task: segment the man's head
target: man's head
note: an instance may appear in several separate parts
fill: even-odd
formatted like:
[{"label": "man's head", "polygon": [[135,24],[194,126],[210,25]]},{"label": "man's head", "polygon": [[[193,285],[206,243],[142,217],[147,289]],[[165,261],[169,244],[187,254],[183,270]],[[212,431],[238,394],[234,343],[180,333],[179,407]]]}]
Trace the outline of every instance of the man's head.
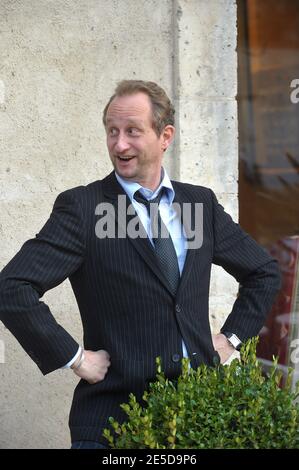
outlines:
[{"label": "man's head", "polygon": [[129,180],[136,181],[149,188],[154,189],[159,185],[161,172],[161,165],[163,154],[171,142],[174,135],[174,109],[164,90],[154,83],[137,80],[124,80],[118,84],[114,94],[110,99],[104,110],[103,119],[107,136],[107,144],[111,160],[116,171],[119,175]]},{"label": "man's head", "polygon": [[140,92],[146,94],[150,99],[152,110],[152,125],[158,136],[160,136],[165,126],[170,125],[174,126],[175,122],[174,116],[175,110],[165,91],[155,83],[150,81],[134,80],[124,80],[119,82],[114,93],[109,100],[103,112],[103,123],[106,128],[106,121],[107,111],[112,100],[117,97],[136,94]]}]

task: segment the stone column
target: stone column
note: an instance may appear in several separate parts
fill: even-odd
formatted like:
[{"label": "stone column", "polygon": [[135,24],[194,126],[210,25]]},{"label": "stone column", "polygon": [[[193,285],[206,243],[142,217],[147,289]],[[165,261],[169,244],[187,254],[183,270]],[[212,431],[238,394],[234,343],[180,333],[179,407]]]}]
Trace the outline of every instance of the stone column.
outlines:
[{"label": "stone column", "polygon": [[[236,3],[232,0],[174,0],[174,40],[175,48],[173,74],[174,80],[174,95],[177,113],[177,133],[174,151],[176,164],[175,171],[177,178],[181,181],[210,187],[216,194],[219,201],[236,221],[238,217],[238,147],[237,108],[236,95],[237,91],[236,14]],[[219,267],[213,267],[210,295],[210,312],[213,329],[217,331],[230,311],[236,295],[237,283]]]}]

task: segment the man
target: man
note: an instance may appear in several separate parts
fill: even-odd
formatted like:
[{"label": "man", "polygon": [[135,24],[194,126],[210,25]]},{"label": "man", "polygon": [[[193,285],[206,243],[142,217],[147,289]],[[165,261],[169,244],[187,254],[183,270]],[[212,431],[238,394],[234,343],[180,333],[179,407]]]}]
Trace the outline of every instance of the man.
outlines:
[{"label": "man", "polygon": [[[162,166],[163,154],[174,138],[174,109],[165,92],[155,82],[121,81],[105,108],[103,118],[107,136],[107,144],[114,171],[102,180],[66,191],[58,196],[50,218],[35,239],[27,241],[20,251],[2,271],[0,281],[0,317],[45,375],[60,367],[71,367],[81,380],[75,390],[69,421],[73,448],[95,448],[108,443],[101,435],[110,415],[121,421],[125,416],[119,405],[127,400],[131,391],[139,398],[156,373],[155,358],[161,355],[164,372],[171,378],[179,376],[182,356],[188,356],[194,369],[202,362],[212,366],[225,362],[242,342],[259,332],[279,287],[278,264],[237,225],[218,203],[213,192],[207,188],[171,181]],[[211,263],[219,264],[239,281],[240,287],[238,297],[219,334],[212,337],[209,324],[208,303]],[[45,292],[59,284],[68,276],[76,297],[84,328],[84,349],[54,320],[48,307],[39,300]],[[105,219],[108,225],[117,230],[104,234],[103,207],[114,215]],[[191,205],[189,227],[177,209]],[[202,243],[188,244],[192,226],[196,235],[202,231]],[[128,229],[135,216],[139,230],[145,236],[134,236]],[[195,208],[197,203],[203,206],[203,222],[198,225]],[[156,210],[152,212],[147,200],[155,200]],[[121,196],[125,201],[125,209],[119,205]]]}]

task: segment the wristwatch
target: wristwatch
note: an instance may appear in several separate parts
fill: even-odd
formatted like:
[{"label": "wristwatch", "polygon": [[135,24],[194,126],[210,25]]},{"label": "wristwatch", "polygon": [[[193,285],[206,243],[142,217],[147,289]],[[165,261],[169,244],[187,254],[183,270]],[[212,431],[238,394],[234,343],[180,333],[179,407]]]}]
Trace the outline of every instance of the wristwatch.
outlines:
[{"label": "wristwatch", "polygon": [[227,332],[222,332],[226,337],[229,343],[238,351],[240,351],[242,345],[242,341],[233,333]]}]

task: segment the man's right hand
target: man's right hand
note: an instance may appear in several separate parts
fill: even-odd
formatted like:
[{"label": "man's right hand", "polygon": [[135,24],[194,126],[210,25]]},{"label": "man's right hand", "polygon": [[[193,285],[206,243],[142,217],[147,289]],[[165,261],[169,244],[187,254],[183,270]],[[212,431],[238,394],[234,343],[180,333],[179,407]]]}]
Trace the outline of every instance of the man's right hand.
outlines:
[{"label": "man's right hand", "polygon": [[104,379],[108,371],[108,367],[110,366],[110,357],[107,351],[103,350],[93,351],[88,350],[84,350],[84,359],[79,368],[77,370],[75,363],[73,370],[76,375],[81,378],[92,384],[98,383]]}]

